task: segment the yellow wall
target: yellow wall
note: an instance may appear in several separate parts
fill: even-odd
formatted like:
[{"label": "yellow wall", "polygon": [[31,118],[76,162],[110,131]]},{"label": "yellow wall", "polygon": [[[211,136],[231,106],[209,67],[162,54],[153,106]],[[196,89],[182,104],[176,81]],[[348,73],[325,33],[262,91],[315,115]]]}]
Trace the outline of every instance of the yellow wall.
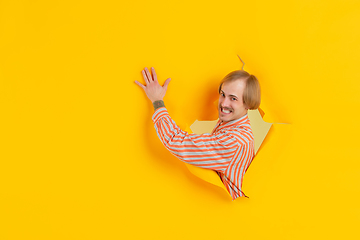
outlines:
[{"label": "yellow wall", "polygon": [[[0,6],[0,239],[220,239],[358,239],[360,218],[360,154],[358,149],[360,93],[359,73],[360,33],[360,1],[323,0],[257,1],[92,1],[26,1],[2,0]],[[262,105],[266,121],[291,123],[291,125],[275,125],[245,177],[243,188],[249,199],[242,198],[234,201],[221,189],[198,179],[189,172],[184,164],[168,153],[157,138],[151,121],[152,109],[142,90],[134,84],[134,80],[142,80],[140,72],[144,66],[155,67],[162,83],[168,76],[172,78],[165,101],[171,116],[184,129],[196,120],[211,120],[217,117],[213,103],[217,97],[216,89],[219,81],[226,73],[241,68],[236,53],[246,62],[245,69],[259,77],[262,87]]]}]

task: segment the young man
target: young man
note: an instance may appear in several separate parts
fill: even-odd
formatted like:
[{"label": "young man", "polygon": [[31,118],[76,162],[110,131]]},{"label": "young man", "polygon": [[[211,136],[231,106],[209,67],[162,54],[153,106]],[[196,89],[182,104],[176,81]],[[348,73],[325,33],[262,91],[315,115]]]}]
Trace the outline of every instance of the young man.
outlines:
[{"label": "young man", "polygon": [[247,113],[247,109],[257,109],[260,104],[260,86],[256,77],[242,70],[231,72],[221,81],[219,88],[219,103],[218,108],[219,116],[219,120],[211,134],[190,134],[180,129],[170,117],[165,106],[163,101],[170,79],[166,80],[163,86],[159,85],[154,67],[151,69],[152,73],[146,68],[141,72],[147,85],[143,85],[137,81],[134,82],[143,89],[149,99],[153,104],[155,111],[152,118],[154,122],[156,131],[159,138],[166,148],[179,159],[187,163],[203,168],[215,170],[233,199],[246,195],[241,191],[243,177],[254,156],[254,139]]}]

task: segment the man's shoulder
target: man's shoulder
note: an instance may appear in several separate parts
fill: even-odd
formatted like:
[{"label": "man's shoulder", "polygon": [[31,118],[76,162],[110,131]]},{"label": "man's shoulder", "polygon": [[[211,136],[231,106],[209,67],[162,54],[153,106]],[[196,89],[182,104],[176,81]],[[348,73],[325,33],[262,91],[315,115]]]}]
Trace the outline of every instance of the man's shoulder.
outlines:
[{"label": "man's shoulder", "polygon": [[251,125],[247,126],[242,125],[238,125],[227,129],[224,129],[225,132],[230,135],[234,137],[238,142],[243,143],[252,143],[254,140],[253,134],[250,126]]}]

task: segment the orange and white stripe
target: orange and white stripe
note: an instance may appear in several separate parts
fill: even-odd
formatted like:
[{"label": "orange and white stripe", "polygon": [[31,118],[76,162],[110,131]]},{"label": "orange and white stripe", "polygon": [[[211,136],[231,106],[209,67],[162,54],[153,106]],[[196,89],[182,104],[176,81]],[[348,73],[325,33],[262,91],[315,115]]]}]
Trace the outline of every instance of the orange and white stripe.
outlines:
[{"label": "orange and white stripe", "polygon": [[242,191],[242,185],[243,177],[251,162],[254,156],[254,139],[249,120],[247,115],[235,120],[227,122],[218,121],[212,133],[207,133],[199,135],[195,134],[190,134],[180,129],[170,117],[166,108],[163,107],[156,110],[152,117],[158,137],[164,145],[171,153],[184,162],[203,168],[211,169],[216,171],[228,191],[234,200],[238,197],[246,196]]}]

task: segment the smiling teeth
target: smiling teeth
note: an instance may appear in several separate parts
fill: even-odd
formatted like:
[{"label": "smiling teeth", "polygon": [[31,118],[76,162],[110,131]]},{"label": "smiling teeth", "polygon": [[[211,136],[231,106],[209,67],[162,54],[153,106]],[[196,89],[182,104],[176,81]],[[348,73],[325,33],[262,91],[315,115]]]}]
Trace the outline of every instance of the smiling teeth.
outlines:
[{"label": "smiling teeth", "polygon": [[228,110],[223,109],[221,110],[225,113],[230,113],[230,111]]}]

